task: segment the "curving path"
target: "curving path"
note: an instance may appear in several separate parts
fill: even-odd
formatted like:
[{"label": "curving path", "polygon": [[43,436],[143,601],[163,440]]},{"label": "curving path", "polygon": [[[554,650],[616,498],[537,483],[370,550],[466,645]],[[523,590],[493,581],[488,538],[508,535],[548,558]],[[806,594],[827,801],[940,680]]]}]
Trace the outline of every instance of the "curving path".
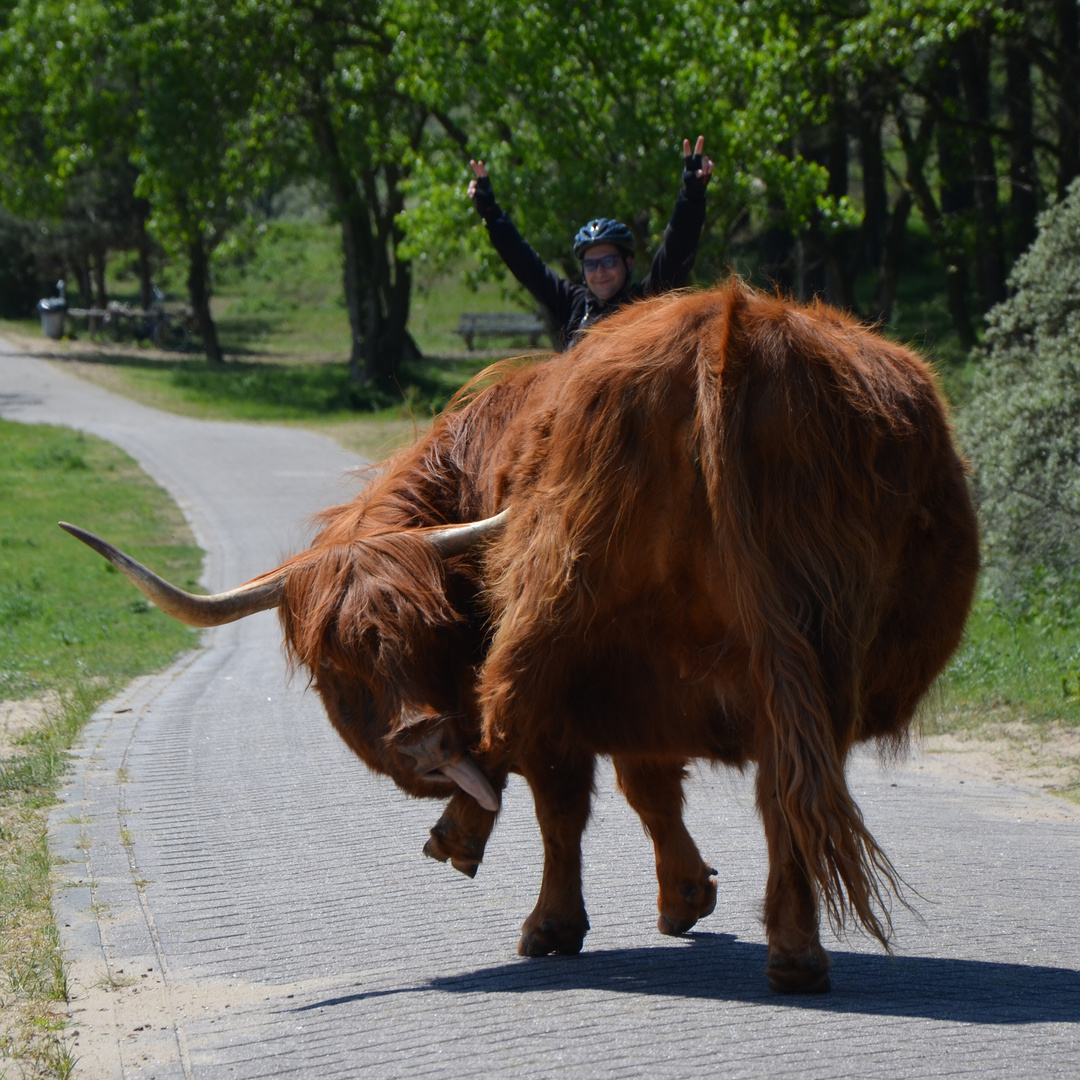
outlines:
[{"label": "curving path", "polygon": [[[849,777],[869,824],[915,890],[921,919],[900,910],[894,959],[857,935],[833,945],[833,993],[819,998],[782,998],[767,991],[759,914],[765,876],[764,843],[746,778],[702,769],[689,785],[688,819],[706,857],[721,869],[718,910],[685,940],[658,936],[650,845],[604,771],[586,841],[585,889],[593,929],[581,957],[522,961],[513,954],[518,930],[538,891],[541,851],[528,790],[514,783],[475,882],[419,854],[439,806],[409,800],[350,758],[301,680],[288,683],[275,618],[265,614],[203,634],[202,647],[160,675],[139,680],[98,712],[79,743],[76,768],[52,821],[52,846],[62,861],[55,903],[71,973],[71,1014],[79,1077],[223,1078],[228,1077],[785,1077],[1076,1076],[1080,1054],[1080,810],[1036,792],[987,782],[921,757],[884,771],[870,756],[853,761]],[[207,555],[206,586],[236,585],[304,542],[304,515],[350,494],[340,477],[358,462],[324,438],[291,429],[201,422],[155,412],[73,378],[0,342],[0,416],[79,427],[121,445],[179,501]],[[92,558],[72,541],[72,559]]]}]

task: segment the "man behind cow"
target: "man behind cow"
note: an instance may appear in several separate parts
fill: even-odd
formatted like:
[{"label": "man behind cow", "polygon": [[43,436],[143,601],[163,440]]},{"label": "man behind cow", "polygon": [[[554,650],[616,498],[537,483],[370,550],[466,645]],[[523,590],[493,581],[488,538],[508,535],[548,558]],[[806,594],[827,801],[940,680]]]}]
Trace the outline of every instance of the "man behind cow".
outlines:
[{"label": "man behind cow", "polygon": [[705,191],[713,170],[713,163],[704,153],[704,136],[699,136],[692,154],[689,141],[684,139],[684,168],[681,188],[672,217],[645,279],[632,282],[634,239],[628,226],[605,217],[588,222],[574,237],[574,254],[582,263],[584,285],[572,283],[546,266],[536,251],[526,242],[496,200],[484,162],[470,160],[474,175],[467,192],[485,223],[494,247],[516,278],[551,315],[559,330],[560,348],[570,348],[584,330],[629,301],[684,286],[692,269],[705,217]]}]

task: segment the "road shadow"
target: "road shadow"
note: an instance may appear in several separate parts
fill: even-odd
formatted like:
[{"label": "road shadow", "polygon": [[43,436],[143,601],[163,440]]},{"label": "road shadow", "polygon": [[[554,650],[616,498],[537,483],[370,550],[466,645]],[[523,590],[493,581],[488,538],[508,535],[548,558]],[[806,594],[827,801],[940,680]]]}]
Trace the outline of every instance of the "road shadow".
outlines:
[{"label": "road shadow", "polygon": [[831,951],[833,991],[826,995],[790,996],[770,992],[765,977],[766,948],[763,944],[742,942],[732,935],[696,933],[676,942],[655,947],[586,952],[579,956],[517,961],[460,974],[435,978],[425,985],[353,994],[303,1005],[296,1012],[338,1006],[372,997],[434,991],[451,994],[530,994],[539,992],[590,990],[648,996],[749,1003],[827,1012],[994,1024],[1075,1023],[1080,1021],[1080,970],[986,961]]}]

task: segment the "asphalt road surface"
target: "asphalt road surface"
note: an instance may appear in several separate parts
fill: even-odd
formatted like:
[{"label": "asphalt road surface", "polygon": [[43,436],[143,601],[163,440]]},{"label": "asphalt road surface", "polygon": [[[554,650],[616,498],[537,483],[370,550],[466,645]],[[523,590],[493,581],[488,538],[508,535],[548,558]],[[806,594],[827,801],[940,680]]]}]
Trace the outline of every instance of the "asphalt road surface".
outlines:
[{"label": "asphalt road surface", "polygon": [[[1080,1076],[1080,811],[1041,793],[982,780],[923,755],[885,769],[870,755],[852,761],[849,778],[870,826],[914,889],[918,916],[899,908],[893,958],[858,933],[832,943],[833,992],[821,997],[777,997],[767,988],[760,911],[766,872],[764,842],[747,777],[702,767],[689,784],[687,819],[705,857],[720,869],[718,910],[683,940],[658,936],[650,845],[604,769],[585,846],[585,892],[592,928],[581,957],[522,960],[515,956],[517,931],[540,886],[541,846],[528,789],[513,777],[485,862],[474,882],[420,854],[440,806],[403,797],[387,780],[371,776],[341,745],[302,677],[289,682],[272,613],[204,633],[201,647],[160,675],[139,680],[98,712],[79,743],[76,767],[52,820],[52,843],[60,862],[55,904],[71,974],[73,1040],[79,1078],[344,1077],[991,1077]],[[105,437],[129,451],[180,503],[208,555],[205,583],[212,590],[238,584],[305,542],[304,516],[354,491],[343,475],[358,462],[324,438],[292,429],[203,422],[165,415],[104,392],[0,342],[0,416],[68,425]],[[72,560],[96,558],[72,541]]]}]

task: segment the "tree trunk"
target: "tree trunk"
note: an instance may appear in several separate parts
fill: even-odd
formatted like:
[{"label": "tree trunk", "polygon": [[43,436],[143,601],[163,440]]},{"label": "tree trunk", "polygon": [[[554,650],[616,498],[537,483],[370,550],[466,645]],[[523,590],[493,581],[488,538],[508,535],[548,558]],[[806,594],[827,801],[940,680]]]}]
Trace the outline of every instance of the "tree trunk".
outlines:
[{"label": "tree trunk", "polygon": [[965,253],[959,232],[943,213],[936,202],[925,174],[925,165],[932,138],[933,124],[929,117],[924,117],[917,134],[911,133],[907,118],[899,107],[895,113],[906,159],[906,178],[913,197],[932,235],[944,268],[947,305],[962,348],[969,350],[977,344],[967,298],[967,278]]},{"label": "tree trunk", "polygon": [[885,162],[882,141],[882,107],[878,94],[868,87],[860,92],[857,126],[863,189],[864,216],[861,234],[861,260],[867,270],[877,270],[881,266],[889,220]]},{"label": "tree trunk", "polygon": [[350,328],[349,378],[353,384],[364,381],[366,364],[364,353],[365,334],[360,302],[360,290],[361,270],[357,239],[362,227],[349,213],[341,213],[341,200],[337,199],[340,214],[343,251],[343,285]]},{"label": "tree trunk", "polygon": [[146,210],[141,210],[138,215],[137,227],[138,237],[137,247],[138,259],[138,271],[140,290],[140,300],[143,308],[147,309],[153,304],[152,273],[152,241],[146,230]]},{"label": "tree trunk", "polygon": [[74,258],[71,263],[71,268],[74,273],[83,304],[89,307],[93,306],[93,293],[92,280],[88,254],[85,258]]},{"label": "tree trunk", "polygon": [[98,250],[91,255],[90,261],[93,290],[93,301],[91,306],[102,308],[106,307],[107,301],[105,279],[107,252],[103,250]]},{"label": "tree trunk", "polygon": [[961,36],[957,43],[959,67],[968,114],[973,125],[971,143],[974,172],[973,192],[978,225],[975,233],[979,291],[982,308],[985,312],[1004,299],[1006,278],[1003,233],[998,199],[997,166],[990,130],[989,42],[985,31],[972,31]]},{"label": "tree trunk", "polygon": [[975,201],[971,172],[971,152],[968,133],[957,124],[949,121],[961,114],[960,86],[955,67],[950,64],[942,68],[938,86],[941,116],[936,125],[936,138],[939,176],[940,212],[944,215],[960,215],[973,210]]},{"label": "tree trunk", "polygon": [[871,315],[873,321],[888,324],[891,319],[897,291],[909,216],[914,202],[911,192],[904,190],[899,196],[893,209],[882,251],[877,285]]},{"label": "tree trunk", "polygon": [[[816,213],[805,238],[807,242],[798,247],[797,295],[801,299],[808,299],[815,296],[850,310],[854,305],[854,269],[850,254],[851,238],[847,230],[824,230]],[[825,126],[809,133],[799,148],[803,157],[824,166],[828,174],[827,195],[838,201],[849,193],[848,119],[844,86],[834,84],[830,89],[830,112]]]},{"label": "tree trunk", "polygon": [[1057,182],[1058,198],[1063,198],[1070,183],[1080,172],[1080,6],[1076,0],[1055,0],[1055,15],[1057,24],[1059,45],[1059,72],[1057,100],[1057,117],[1059,157]]},{"label": "tree trunk", "polygon": [[[1009,163],[1010,195],[1007,234],[1010,261],[1015,261],[1029,246],[1036,234],[1037,196],[1038,177],[1035,156],[1033,127],[1034,123],[1031,64],[1019,38],[1006,43],[1006,97],[1009,133]],[[1022,13],[1022,0],[1010,0],[1009,9],[1016,13]]]},{"label": "tree trunk", "polygon": [[210,309],[209,261],[207,250],[200,234],[196,233],[188,248],[189,262],[189,271],[187,281],[189,299],[199,333],[203,340],[209,362],[215,364],[224,364],[224,358],[218,340],[215,326]]}]

